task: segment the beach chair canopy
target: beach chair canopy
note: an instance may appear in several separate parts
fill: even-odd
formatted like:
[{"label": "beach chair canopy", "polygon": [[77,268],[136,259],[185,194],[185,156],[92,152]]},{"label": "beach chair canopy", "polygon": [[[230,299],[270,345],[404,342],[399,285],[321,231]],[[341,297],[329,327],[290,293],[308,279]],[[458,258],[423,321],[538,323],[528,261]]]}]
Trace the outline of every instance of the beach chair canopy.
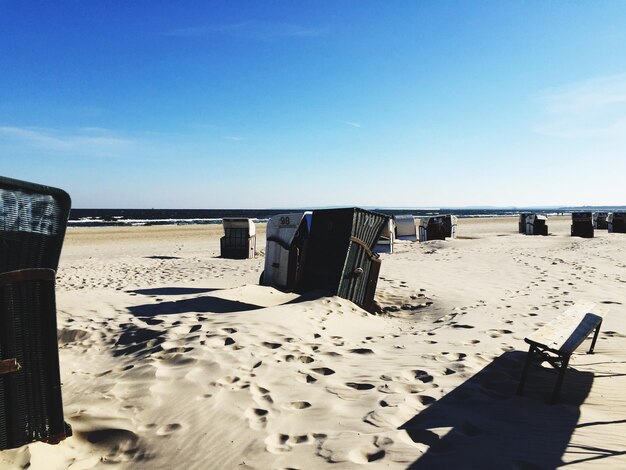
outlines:
[{"label": "beach chair canopy", "polygon": [[223,218],[222,221],[225,235],[220,240],[221,256],[225,258],[239,259],[254,258],[256,247],[256,235],[254,222],[248,218]]},{"label": "beach chair canopy", "polygon": [[607,228],[610,233],[626,233],[626,212],[613,212],[608,214],[607,219]]},{"label": "beach chair canopy", "polygon": [[58,352],[54,278],[59,260],[70,209],[70,197],[60,189],[0,177],[0,449],[15,448],[34,441],[58,442],[72,433],[63,419]]},{"label": "beach chair canopy", "polygon": [[579,236],[585,238],[593,238],[594,234],[595,220],[595,214],[587,211],[588,212],[573,212],[571,215],[572,218],[571,233],[572,236]]},{"label": "beach chair canopy", "polygon": [[456,229],[458,224],[458,220],[457,216],[448,214],[446,215],[442,215],[443,221],[444,237],[449,238],[456,238]]},{"label": "beach chair canopy", "polygon": [[434,240],[445,240],[444,217],[442,216],[434,216],[430,217],[424,217],[420,218],[419,227],[419,241],[424,242]]},{"label": "beach chair canopy", "polygon": [[533,214],[524,212],[519,214],[519,233],[525,233],[526,231],[526,218],[531,215]]},{"label": "beach chair canopy", "polygon": [[389,218],[387,222],[384,226],[379,239],[376,245],[376,251],[379,253],[393,253],[393,247],[395,240],[395,231],[396,227],[393,218]]},{"label": "beach chair canopy", "polygon": [[543,214],[529,214],[526,218],[526,235],[548,235],[547,216]]},{"label": "beach chair canopy", "polygon": [[442,216],[435,216],[431,217],[424,217],[420,218],[420,220],[419,225],[426,228],[436,226],[442,226],[443,228],[444,221],[444,217]]},{"label": "beach chair canopy", "polygon": [[597,220],[596,221],[596,228],[601,229],[607,229],[608,227],[608,220],[607,220],[609,213],[607,212],[597,212],[596,215]]},{"label": "beach chair canopy", "polygon": [[411,215],[394,215],[393,218],[395,223],[396,231],[396,236],[400,239],[405,238],[409,238],[416,239],[417,233],[415,218]]},{"label": "beach chair canopy", "polygon": [[262,278],[262,284],[288,290],[294,290],[301,278],[311,220],[311,212],[299,212],[278,215],[274,216],[268,221],[266,231],[266,239],[265,262]]},{"label": "beach chair canopy", "polygon": [[248,236],[255,236],[255,227],[254,223],[252,219],[246,218],[224,218],[222,220],[224,229],[226,233],[233,230],[239,230],[243,231]]}]

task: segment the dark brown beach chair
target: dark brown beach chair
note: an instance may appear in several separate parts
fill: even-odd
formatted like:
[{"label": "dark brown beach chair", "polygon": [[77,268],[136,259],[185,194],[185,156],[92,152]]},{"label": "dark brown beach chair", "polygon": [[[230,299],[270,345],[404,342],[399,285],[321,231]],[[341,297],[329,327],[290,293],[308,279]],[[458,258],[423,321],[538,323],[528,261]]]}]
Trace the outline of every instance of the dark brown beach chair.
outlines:
[{"label": "dark brown beach chair", "polygon": [[0,177],[0,450],[18,447],[38,440],[54,444],[71,435],[71,429],[63,419],[57,336],[55,296],[55,277],[70,209],[70,199],[67,193],[58,189]]}]

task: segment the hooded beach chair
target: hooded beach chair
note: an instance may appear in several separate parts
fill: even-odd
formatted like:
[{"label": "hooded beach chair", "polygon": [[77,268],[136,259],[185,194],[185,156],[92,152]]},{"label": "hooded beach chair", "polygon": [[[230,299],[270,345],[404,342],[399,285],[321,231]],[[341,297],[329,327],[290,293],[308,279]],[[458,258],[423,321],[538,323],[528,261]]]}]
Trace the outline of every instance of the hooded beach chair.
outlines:
[{"label": "hooded beach chair", "polygon": [[311,220],[311,212],[300,212],[275,215],[267,222],[266,235],[265,263],[261,281],[261,284],[278,288],[283,290],[290,291],[296,288],[301,279],[306,252],[306,248]]},{"label": "hooded beach chair", "polygon": [[522,234],[526,234],[526,220],[528,216],[532,215],[532,213],[520,213],[519,215],[518,228],[518,232]]},{"label": "hooded beach chair", "polygon": [[388,220],[387,224],[384,226],[379,239],[376,245],[376,251],[379,253],[393,253],[393,247],[395,240],[395,232],[396,228],[394,219],[391,216]]},{"label": "hooded beach chair", "polygon": [[419,241],[424,242],[434,240],[445,240],[444,217],[440,216],[433,217],[423,217],[420,219],[419,230]]},{"label": "hooded beach chair", "polygon": [[443,219],[444,237],[447,238],[456,238],[457,230],[458,220],[457,216],[453,215],[442,215]]},{"label": "hooded beach chair", "polygon": [[526,235],[540,235],[547,236],[548,234],[547,216],[540,214],[531,214],[526,217]]},{"label": "hooded beach chair", "polygon": [[415,219],[412,215],[394,215],[393,218],[395,226],[395,235],[398,240],[405,240],[416,241],[418,240]]},{"label": "hooded beach chair", "polygon": [[223,224],[225,235],[220,239],[221,255],[224,258],[237,259],[243,259],[254,258],[256,249],[256,239],[255,226],[252,220],[248,218],[223,218]]},{"label": "hooded beach chair", "polygon": [[626,212],[613,212],[608,214],[607,219],[607,227],[609,233],[626,233]]},{"label": "hooded beach chair", "polygon": [[584,238],[593,238],[594,234],[594,227],[595,225],[594,220],[596,220],[594,213],[590,212],[574,212],[570,215],[572,216],[571,233],[572,236],[576,236]]},{"label": "hooded beach chair", "polygon": [[70,209],[70,197],[62,190],[11,179],[0,177],[0,449],[15,448],[38,440],[54,444],[71,435],[71,428],[64,422],[60,379],[55,300],[55,278]]},{"label": "hooded beach chair", "polygon": [[386,215],[357,208],[313,210],[307,251],[300,291],[323,290],[351,301],[366,310],[372,311],[374,307],[374,298],[381,262],[377,254],[373,250],[388,220]]},{"label": "hooded beach chair", "polygon": [[607,220],[609,213],[607,212],[597,212],[596,215],[596,224],[595,228],[598,229],[603,230],[607,230],[608,228],[608,220]]}]

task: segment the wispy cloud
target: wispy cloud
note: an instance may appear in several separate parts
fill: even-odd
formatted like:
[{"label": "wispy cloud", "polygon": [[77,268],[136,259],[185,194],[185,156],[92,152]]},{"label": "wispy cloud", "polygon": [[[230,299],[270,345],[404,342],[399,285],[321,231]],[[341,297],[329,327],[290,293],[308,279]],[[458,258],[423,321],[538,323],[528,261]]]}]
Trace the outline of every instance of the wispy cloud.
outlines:
[{"label": "wispy cloud", "polygon": [[342,121],[343,124],[356,128],[361,128],[362,126],[361,124],[356,122],[350,121]]},{"label": "wispy cloud", "polygon": [[286,38],[303,38],[320,36],[324,34],[326,30],[319,28],[307,27],[302,25],[287,23],[269,22],[251,20],[236,23],[217,25],[201,25],[181,28],[163,33],[168,36],[186,38],[210,36],[211,35],[228,35],[248,39],[264,41],[276,40]]},{"label": "wispy cloud", "polygon": [[626,137],[626,73],[598,78],[566,85],[558,88],[547,90],[539,96],[544,115],[540,123],[534,130],[541,134],[563,138],[616,137],[622,138]]},{"label": "wispy cloud", "polygon": [[239,142],[249,140],[245,137],[235,136],[223,136],[223,139],[230,141]]},{"label": "wispy cloud", "polygon": [[85,127],[70,131],[42,128],[7,126],[0,126],[0,142],[10,141],[55,152],[63,152],[68,154],[101,157],[114,157],[121,151],[126,149],[131,145],[132,141],[116,136],[113,132],[107,129],[90,127]]}]

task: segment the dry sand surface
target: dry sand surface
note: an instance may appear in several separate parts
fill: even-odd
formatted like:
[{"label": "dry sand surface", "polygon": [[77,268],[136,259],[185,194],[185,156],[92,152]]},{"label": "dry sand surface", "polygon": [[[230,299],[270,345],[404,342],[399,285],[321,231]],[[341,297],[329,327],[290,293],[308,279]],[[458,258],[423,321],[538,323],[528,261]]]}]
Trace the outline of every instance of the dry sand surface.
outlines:
[{"label": "dry sand surface", "polygon": [[[597,231],[595,239],[570,238],[568,218],[550,218],[550,237],[519,236],[516,218],[459,220],[459,239],[424,243],[398,242],[395,254],[384,254],[376,299],[383,312],[373,316],[340,297],[300,297],[257,285],[263,264],[264,228],[259,226],[258,257],[252,260],[219,259],[220,226],[69,229],[58,273],[57,294],[61,369],[66,420],[73,426],[74,436],[55,446],[39,443],[0,453],[0,468],[67,469],[113,468],[198,469],[448,468],[539,469],[568,464],[573,468],[626,468],[626,235]],[[590,301],[609,309],[593,356],[585,354],[586,342],[573,357],[558,405],[546,404],[556,378],[553,371],[532,371],[524,397],[515,396],[526,346],[523,338],[576,302]]]}]

